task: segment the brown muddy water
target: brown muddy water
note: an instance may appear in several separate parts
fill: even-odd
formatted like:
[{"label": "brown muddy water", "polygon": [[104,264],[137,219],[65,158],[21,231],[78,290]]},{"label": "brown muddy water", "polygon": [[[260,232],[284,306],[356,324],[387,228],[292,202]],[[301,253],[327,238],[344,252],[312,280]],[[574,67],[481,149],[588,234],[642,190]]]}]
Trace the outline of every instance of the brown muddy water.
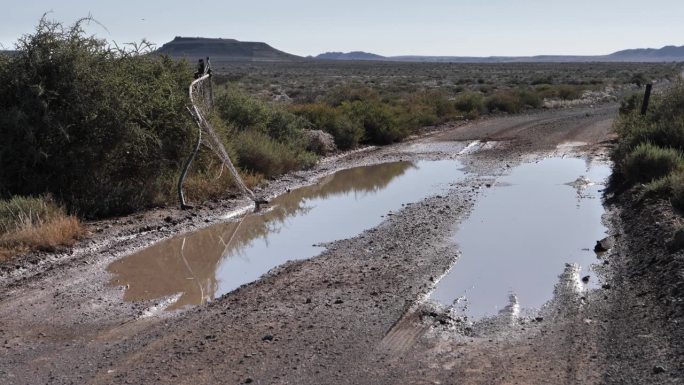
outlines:
[{"label": "brown muddy water", "polygon": [[174,237],[111,264],[108,269],[114,276],[110,283],[127,287],[123,298],[128,301],[168,298],[173,302],[169,309],[205,303],[242,285],[254,281],[273,268],[290,260],[307,259],[319,254],[324,248],[316,245],[352,237],[381,223],[388,212],[400,209],[403,203],[415,202],[438,192],[464,176],[460,163],[454,160],[441,161],[395,162],[343,170],[321,180],[317,184],[297,189],[274,199],[268,211],[247,215],[237,221],[215,225],[199,231]]},{"label": "brown muddy water", "polygon": [[[597,255],[592,251],[596,241],[605,237],[607,229],[602,223],[603,207],[600,192],[611,170],[607,164],[575,158],[550,158],[537,163],[525,164],[513,169],[510,175],[499,179],[486,194],[478,200],[471,215],[459,227],[455,239],[462,254],[451,270],[439,281],[430,299],[451,307],[455,313],[473,320],[512,311],[539,309],[554,296],[554,287],[559,287],[559,280],[575,280],[583,291],[599,284],[591,265],[597,262]],[[591,277],[586,284],[580,280],[585,276]]]}]

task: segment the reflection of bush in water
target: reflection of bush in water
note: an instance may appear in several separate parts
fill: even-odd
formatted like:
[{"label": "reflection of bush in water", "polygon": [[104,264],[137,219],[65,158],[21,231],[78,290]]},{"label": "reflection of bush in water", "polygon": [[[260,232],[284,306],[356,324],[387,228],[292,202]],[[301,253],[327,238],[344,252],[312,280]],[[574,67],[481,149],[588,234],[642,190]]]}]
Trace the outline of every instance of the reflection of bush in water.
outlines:
[{"label": "reflection of bush in water", "polygon": [[114,263],[107,269],[117,275],[114,281],[117,285],[131,284],[126,294],[126,300],[137,300],[149,298],[159,298],[182,292],[182,296],[173,308],[196,303],[202,299],[213,298],[218,289],[216,272],[224,255],[233,258],[245,257],[244,250],[253,240],[261,238],[268,243],[268,235],[280,232],[287,218],[305,214],[313,208],[305,203],[310,199],[322,199],[351,192],[367,194],[376,192],[384,188],[394,179],[402,175],[415,165],[409,162],[398,162],[344,170],[321,180],[318,184],[297,189],[274,200],[272,210],[259,214],[248,215],[239,222],[231,222],[214,226],[185,236],[173,238]]},{"label": "reflection of bush in water", "polygon": [[305,187],[299,190],[316,190],[313,194],[309,191],[305,192],[307,198],[326,198],[332,195],[350,192],[363,192],[367,193],[376,192],[387,187],[392,180],[402,175],[410,168],[417,168],[412,162],[393,162],[371,166],[354,168],[341,171],[325,179],[320,183],[316,185]]},{"label": "reflection of bush in water", "polygon": [[[245,247],[254,239],[262,238],[268,243],[268,234],[279,233],[286,218],[305,214],[313,208],[306,205],[306,200],[317,199],[323,199],[352,192],[368,194],[377,192],[387,187],[391,181],[402,175],[410,168],[416,167],[412,162],[394,162],[384,164],[343,170],[323,179],[317,184],[300,188],[274,199],[272,203],[273,209],[261,215],[250,215],[244,218],[232,242],[222,255],[240,254],[239,250]],[[226,236],[230,238],[239,223],[230,223],[224,225],[216,226],[217,235],[216,241],[220,243],[219,234],[227,242]]]}]

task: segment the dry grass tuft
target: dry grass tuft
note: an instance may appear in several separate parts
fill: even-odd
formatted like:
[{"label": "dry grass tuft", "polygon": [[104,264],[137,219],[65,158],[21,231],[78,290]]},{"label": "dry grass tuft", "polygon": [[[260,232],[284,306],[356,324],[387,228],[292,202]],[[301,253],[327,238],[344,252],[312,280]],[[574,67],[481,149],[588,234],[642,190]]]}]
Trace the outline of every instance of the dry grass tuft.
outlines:
[{"label": "dry grass tuft", "polygon": [[0,207],[7,210],[0,210],[1,215],[0,222],[3,226],[0,232],[0,260],[7,260],[20,253],[36,250],[45,251],[53,251],[62,246],[70,246],[78,239],[83,236],[85,232],[78,218],[66,215],[65,211],[46,198],[29,198],[15,197],[7,201],[0,201]]}]

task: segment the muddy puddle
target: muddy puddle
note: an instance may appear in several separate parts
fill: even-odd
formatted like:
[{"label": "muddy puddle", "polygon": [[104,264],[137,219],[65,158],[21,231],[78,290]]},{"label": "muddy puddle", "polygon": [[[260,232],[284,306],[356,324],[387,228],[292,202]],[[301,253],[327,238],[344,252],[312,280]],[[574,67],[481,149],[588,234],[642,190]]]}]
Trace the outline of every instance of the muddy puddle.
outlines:
[{"label": "muddy puddle", "polygon": [[174,237],[111,264],[107,270],[114,275],[111,284],[126,286],[124,300],[131,301],[164,298],[176,300],[168,309],[205,303],[242,285],[254,281],[273,268],[289,260],[306,259],[319,254],[323,249],[319,244],[352,237],[381,223],[388,212],[400,209],[403,203],[414,202],[436,193],[464,175],[457,160],[427,162],[396,162],[343,170],[321,180],[317,184],[294,190],[273,200],[268,210],[257,214],[249,214],[238,221],[215,225],[199,231]]},{"label": "muddy puddle", "polygon": [[[607,229],[602,224],[601,217],[604,212],[601,199],[601,189],[610,172],[608,165],[575,158],[550,158],[537,163],[525,164],[513,169],[510,175],[499,179],[477,202],[471,215],[459,227],[455,239],[462,254],[456,264],[440,281],[431,296],[433,300],[453,308],[456,313],[474,320],[515,310],[515,314],[525,310],[538,309],[552,297],[560,279],[573,280],[580,283],[582,290],[599,284],[591,266],[597,262],[597,255],[592,251],[596,241],[605,237]],[[588,283],[580,280],[589,275]]]}]

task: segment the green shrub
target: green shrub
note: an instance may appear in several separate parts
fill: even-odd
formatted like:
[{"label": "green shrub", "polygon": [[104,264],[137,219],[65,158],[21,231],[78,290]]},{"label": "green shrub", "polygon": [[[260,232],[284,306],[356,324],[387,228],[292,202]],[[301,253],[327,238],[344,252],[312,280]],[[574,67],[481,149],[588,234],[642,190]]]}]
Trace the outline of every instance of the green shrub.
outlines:
[{"label": "green shrub", "polygon": [[645,84],[649,81],[647,76],[640,72],[638,72],[633,74],[629,81],[629,83],[634,84],[640,87]]},{"label": "green shrub", "polygon": [[618,145],[613,150],[612,157],[616,167],[616,173],[623,176],[627,183],[647,183],[641,194],[641,198],[653,198],[668,199],[677,210],[684,211],[684,162],[683,158],[684,148],[684,84],[679,82],[663,94],[654,94],[647,114],[641,115],[637,107],[640,103],[640,95],[632,94],[624,101],[620,116],[616,122],[616,130],[619,135]]},{"label": "green shrub", "polygon": [[191,123],[185,110],[187,87],[193,75],[184,61],[176,62],[170,59],[111,49],[105,41],[86,36],[79,22],[70,27],[42,19],[34,33],[18,40],[17,53],[0,65],[0,185],[5,195],[34,195],[49,193],[66,204],[70,211],[89,217],[127,213],[153,204],[160,191],[160,179],[177,169],[190,148]]},{"label": "green shrub", "polygon": [[516,113],[521,111],[523,107],[521,100],[512,93],[507,91],[499,91],[486,98],[485,105],[488,111],[493,112],[497,112]]},{"label": "green shrub", "polygon": [[228,88],[221,88],[217,94],[214,105],[219,117],[241,130],[256,130],[282,142],[291,143],[301,140],[302,136],[302,130],[308,128],[308,122],[281,108],[270,105],[234,89]]},{"label": "green shrub", "polygon": [[530,90],[523,89],[518,91],[517,95],[523,107],[530,108],[538,108],[542,106],[542,100],[537,93]]},{"label": "green shrub", "polygon": [[684,83],[680,80],[671,88],[666,93],[659,95],[657,94],[652,96],[647,116],[647,119],[665,124],[670,123],[674,123],[680,126],[684,126],[683,122],[684,120]]},{"label": "green shrub", "polygon": [[397,118],[410,127],[423,127],[436,125],[443,121],[435,110],[434,106],[431,106],[423,104],[407,105],[407,109]]},{"label": "green shrub", "polygon": [[541,76],[533,78],[530,83],[532,85],[548,85],[553,84],[553,77],[552,75],[548,75],[546,76]]},{"label": "green shrub", "polygon": [[324,101],[328,104],[334,107],[341,106],[344,102],[367,101],[379,101],[380,97],[377,91],[366,86],[352,83],[353,84],[347,84],[335,87],[326,93]]},{"label": "green shrub", "polygon": [[309,121],[314,129],[320,129],[333,135],[336,144],[339,149],[344,150],[357,147],[364,134],[364,129],[360,124],[356,123],[345,114],[341,109],[332,107],[322,103],[297,105],[291,107],[291,111],[295,114],[303,117]]},{"label": "green shrub", "polygon": [[421,125],[432,125],[443,122],[456,116],[458,111],[455,104],[445,92],[433,90],[427,92],[421,93],[415,102],[420,106],[419,111],[430,111],[430,114],[423,113],[417,115],[422,116],[430,115],[426,118],[421,118],[427,123]]},{"label": "green shrub", "polygon": [[583,91],[584,93],[584,88],[579,86],[569,85],[557,85],[556,90],[557,95],[560,99],[567,100],[573,100],[581,98]]},{"label": "green shrub", "polygon": [[624,133],[620,146],[625,146],[631,149],[642,143],[650,143],[660,147],[669,147],[684,151],[684,121],[660,121],[656,123],[650,123],[644,120],[634,122],[634,126],[629,131]]},{"label": "green shrub", "polygon": [[569,84],[542,84],[535,87],[535,92],[540,99],[549,98],[557,98],[565,100],[572,100],[581,98],[582,95],[585,90],[585,86]]},{"label": "green shrub", "polygon": [[341,107],[344,112],[364,128],[365,135],[364,139],[370,143],[379,144],[388,144],[399,141],[406,137],[409,133],[407,128],[401,125],[396,118],[397,114],[388,105],[375,102],[369,102],[356,101],[352,102],[344,102]]},{"label": "green shrub", "polygon": [[218,90],[214,105],[217,122],[213,126],[222,126],[223,138],[235,152],[237,163],[243,170],[261,175],[267,178],[271,178],[296,169],[311,167],[317,160],[316,156],[306,151],[303,134],[304,129],[312,128],[312,124],[303,115],[299,116],[277,106],[269,104],[251,97],[239,91],[228,88]]},{"label": "green shrub", "polygon": [[646,183],[644,186],[644,190],[641,192],[642,198],[653,197],[659,197],[668,196],[671,191],[671,186],[670,182],[673,174],[668,175],[660,178],[655,178],[650,182]]},{"label": "green shrub", "polygon": [[679,150],[674,149],[657,147],[649,143],[640,143],[624,160],[622,166],[622,170],[628,181],[635,183],[647,183],[666,176],[673,172],[684,168],[684,158]]},{"label": "green shrub", "polygon": [[639,110],[643,100],[642,93],[638,92],[636,93],[632,93],[623,99],[621,101],[619,110],[620,114],[629,114]]},{"label": "green shrub", "polygon": [[316,158],[313,154],[295,149],[283,143],[277,141],[265,134],[255,131],[246,131],[238,133],[235,139],[235,147],[238,158],[238,163],[241,168],[249,171],[258,173],[268,178],[278,176],[290,171],[313,166],[316,162]]},{"label": "green shrub", "polygon": [[623,104],[623,109],[615,124],[616,131],[619,135],[619,141],[613,152],[612,157],[615,163],[619,165],[637,146],[643,143],[649,143],[659,147],[676,149],[684,154],[684,84],[678,83],[665,93],[653,95],[650,107],[646,115],[641,115],[638,107],[640,103],[640,95],[634,94],[627,97]]},{"label": "green shrub", "polygon": [[465,116],[471,119],[479,117],[480,114],[484,112],[485,108],[484,102],[484,98],[481,93],[468,91],[461,94],[457,96],[454,104],[457,110],[461,111],[467,115]]}]

